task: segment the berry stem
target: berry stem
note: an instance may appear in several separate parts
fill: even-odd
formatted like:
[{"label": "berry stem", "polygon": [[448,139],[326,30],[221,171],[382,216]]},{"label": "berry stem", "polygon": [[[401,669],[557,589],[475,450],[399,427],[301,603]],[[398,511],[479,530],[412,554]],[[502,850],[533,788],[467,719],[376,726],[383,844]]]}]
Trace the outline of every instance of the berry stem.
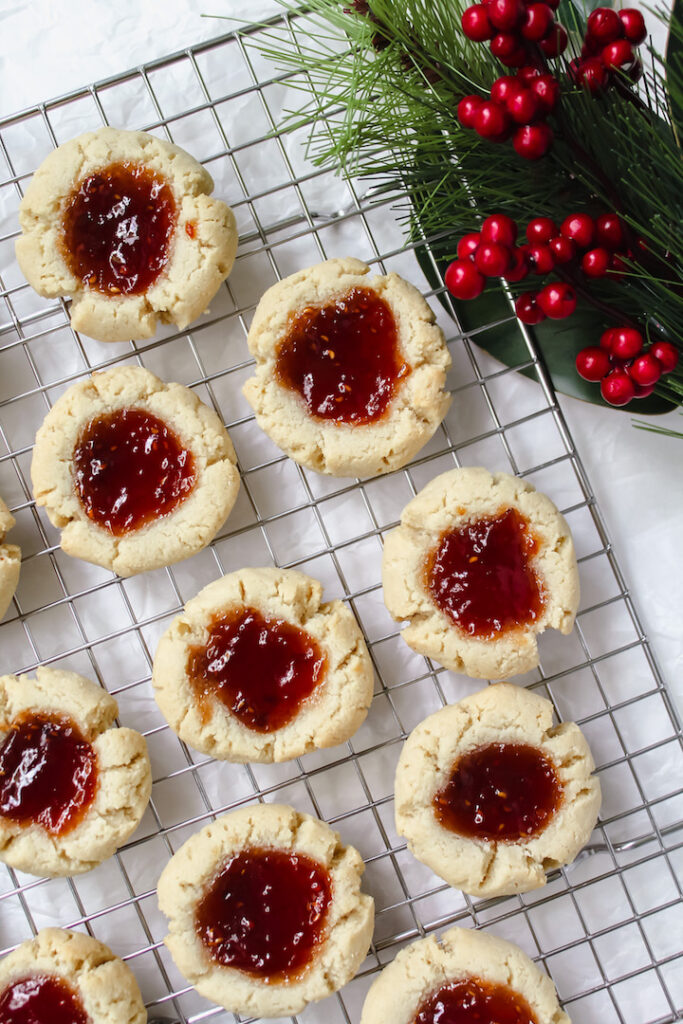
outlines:
[{"label": "berry stem", "polygon": [[580,296],[595,308],[620,325],[629,326],[640,329],[639,323],[626,315],[621,311],[597,298],[584,285],[580,279],[575,273],[563,266],[556,265],[555,272],[561,279],[572,285],[576,292]]}]

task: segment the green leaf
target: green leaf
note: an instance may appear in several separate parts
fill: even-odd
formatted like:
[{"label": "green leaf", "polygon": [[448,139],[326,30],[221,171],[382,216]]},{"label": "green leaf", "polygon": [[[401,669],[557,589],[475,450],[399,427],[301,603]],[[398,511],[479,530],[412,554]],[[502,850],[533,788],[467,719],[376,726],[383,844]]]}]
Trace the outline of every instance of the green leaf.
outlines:
[{"label": "green leaf", "polygon": [[680,141],[683,137],[683,95],[678,87],[674,89],[672,79],[676,77],[679,84],[683,73],[683,0],[675,0],[671,14],[669,35],[666,56],[667,79],[670,83],[670,92],[669,96],[671,116]]},{"label": "green leaf", "polygon": [[[578,352],[588,345],[596,343],[606,324],[592,307],[579,305],[573,316],[566,321],[545,321],[531,330],[557,392],[608,408],[614,408],[603,400],[598,385],[584,380],[576,372],[575,359]],[[440,290],[437,297],[450,316],[455,308],[458,323],[463,333],[473,335],[471,341],[507,366],[515,367],[529,360],[529,352],[518,321],[511,313],[510,305],[501,288],[489,289],[477,300],[465,302],[454,299]],[[665,399],[653,395],[636,403],[638,413],[654,415],[667,413],[677,406]],[[431,287],[441,289],[442,281],[425,247],[420,245],[416,249],[417,259]],[[534,380],[538,379],[534,367],[521,369],[524,375]],[[631,414],[635,411],[632,405],[624,408]],[[442,278],[445,265],[439,268]]]}]

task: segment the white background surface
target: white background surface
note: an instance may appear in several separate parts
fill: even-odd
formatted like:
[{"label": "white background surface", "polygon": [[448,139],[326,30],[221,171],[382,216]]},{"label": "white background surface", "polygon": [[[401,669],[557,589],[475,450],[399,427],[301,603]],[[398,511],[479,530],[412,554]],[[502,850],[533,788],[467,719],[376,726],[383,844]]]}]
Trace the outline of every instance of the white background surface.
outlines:
[{"label": "white background surface", "polygon": [[[216,35],[235,27],[235,19],[255,20],[277,9],[273,0],[117,0],[69,0],[65,2],[0,0],[0,115],[7,114]],[[603,512],[623,568],[668,683],[682,701],[683,643],[681,625],[683,617],[683,532],[679,516],[683,505],[683,442],[635,431],[627,414],[604,410],[566,398],[560,399]],[[683,430],[683,418],[673,414],[656,421]],[[233,20],[217,20],[202,14],[221,14]]]}]

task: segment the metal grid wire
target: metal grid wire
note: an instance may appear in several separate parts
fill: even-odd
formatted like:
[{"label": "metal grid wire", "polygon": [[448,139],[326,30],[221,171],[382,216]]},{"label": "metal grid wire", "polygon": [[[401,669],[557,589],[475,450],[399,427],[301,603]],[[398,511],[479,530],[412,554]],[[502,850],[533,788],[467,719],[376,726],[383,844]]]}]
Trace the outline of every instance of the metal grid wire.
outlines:
[{"label": "metal grid wire", "polygon": [[[535,384],[492,362],[444,317],[452,357],[453,408],[429,446],[404,470],[369,482],[322,478],[288,461],[257,428],[239,390],[252,365],[244,339],[258,297],[275,279],[325,257],[351,251],[382,271],[396,269],[420,284],[419,270],[386,205],[375,205],[361,190],[301,161],[297,147],[273,131],[280,115],[284,82],[250,45],[257,28],[212,41],[0,121],[0,490],[19,521],[12,536],[23,548],[22,576],[15,602],[0,628],[3,672],[62,664],[100,681],[119,700],[120,722],[141,729],[147,737],[154,770],[153,800],[137,834],[113,859],[83,877],[47,881],[7,870],[0,877],[0,948],[10,949],[48,923],[80,928],[108,943],[135,970],[153,1019],[233,1021],[237,1019],[202,999],[181,978],[161,942],[166,928],[155,901],[155,884],[161,867],[184,840],[216,814],[256,800],[288,802],[329,821],[366,859],[365,887],[376,898],[377,924],[373,948],[358,977],[339,994],[298,1016],[301,1022],[358,1022],[364,995],[379,968],[393,958],[401,944],[451,923],[486,929],[517,942],[552,975],[567,1010],[577,1022],[640,1024],[678,1020],[683,994],[680,953],[683,858],[681,745],[674,712],[624,582],[589,482],[531,338],[525,337]],[[427,713],[481,687],[409,651],[381,603],[380,542],[412,495],[437,473],[458,464],[482,464],[522,475],[555,498],[573,529],[581,567],[583,600],[572,637],[542,636],[540,668],[519,681],[552,700],[558,718],[578,721],[593,746],[605,797],[600,823],[589,849],[572,867],[552,873],[544,890],[521,896],[476,901],[445,885],[410,856],[393,828],[393,771],[405,736]],[[71,331],[64,302],[40,300],[25,284],[13,259],[18,203],[32,172],[50,149],[81,131],[108,123],[145,129],[184,145],[202,160],[238,216],[241,238],[237,265],[212,307],[188,333],[166,328],[149,344],[101,345]],[[243,766],[212,762],[181,744],[156,711],[149,680],[156,640],[185,601],[210,580],[248,563],[299,567],[324,581],[327,596],[344,598],[363,627],[376,670],[375,698],[367,722],[347,744],[288,764]],[[237,507],[211,548],[185,563],[126,581],[61,554],[56,532],[32,501],[28,472],[34,433],[50,405],[67,386],[92,370],[133,361],[194,388],[226,421],[238,453],[243,484]]]}]

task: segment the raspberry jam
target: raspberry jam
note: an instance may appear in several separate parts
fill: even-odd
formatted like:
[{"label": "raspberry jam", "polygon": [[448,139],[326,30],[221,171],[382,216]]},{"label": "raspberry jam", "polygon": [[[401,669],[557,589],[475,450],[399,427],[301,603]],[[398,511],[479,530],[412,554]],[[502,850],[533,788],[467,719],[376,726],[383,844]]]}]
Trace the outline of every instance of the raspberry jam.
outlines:
[{"label": "raspberry jam", "polygon": [[0,747],[0,815],[24,825],[39,824],[54,835],[64,835],[76,827],[86,814],[94,798],[97,781],[96,755],[90,743],[85,740],[77,726],[68,718],[56,715],[31,714],[15,720]]},{"label": "raspberry jam", "polygon": [[410,372],[399,352],[396,322],[391,307],[371,288],[355,287],[344,295],[322,306],[308,306],[292,316],[287,335],[279,345],[276,358],[276,377],[280,384],[301,395],[311,416],[340,423],[365,424],[376,422],[384,415],[402,380]]},{"label": "raspberry jam", "polygon": [[527,744],[491,743],[468,752],[454,764],[449,781],[436,795],[433,802],[436,817],[444,827],[466,837],[485,840],[515,841],[532,837],[544,829],[559,808],[562,800],[562,787],[552,763],[536,748]]},{"label": "raspberry jam", "polygon": [[170,245],[177,218],[176,204],[171,187],[151,170],[143,165],[127,162],[110,165],[82,180],[67,201],[63,216],[63,254],[72,272],[89,288],[109,296],[139,294],[154,284],[168,262]]},{"label": "raspberry jam", "polygon": [[327,871],[317,862],[302,854],[273,849],[252,848],[241,852],[227,862],[198,904],[195,921],[197,935],[213,961],[269,981],[285,981],[301,974],[314,958],[318,947],[325,938],[325,923],[332,896],[331,880]]},{"label": "raspberry jam", "polygon": [[36,975],[14,981],[0,993],[0,1024],[89,1024],[90,1018],[86,1012],[78,995],[63,979],[48,975]]},{"label": "raspberry jam", "polygon": [[467,978],[445,985],[422,1003],[414,1020],[414,1024],[537,1024],[534,1014],[527,1002],[520,994],[507,986],[488,982],[478,978]]},{"label": "raspberry jam", "polygon": [[217,698],[247,727],[259,733],[272,732],[288,724],[324,678],[326,657],[312,637],[304,631],[281,619],[264,615],[254,608],[240,608],[215,618],[210,624],[208,641],[191,649],[188,658],[187,673],[199,702],[207,709],[213,696]]},{"label": "raspberry jam", "polygon": [[164,422],[145,410],[132,408],[119,410],[96,417],[88,423],[80,435],[73,453],[74,477],[76,492],[89,519],[118,537],[140,528],[152,521],[169,514],[188,497],[196,481],[193,456]]},{"label": "raspberry jam", "polygon": [[426,561],[425,570],[426,585],[438,607],[462,630],[473,637],[491,639],[509,630],[528,625],[537,620],[543,611],[545,598],[540,580],[530,564],[530,560],[538,549],[538,543],[531,532],[527,521],[514,509],[508,509],[495,516],[482,518],[445,533]]}]

